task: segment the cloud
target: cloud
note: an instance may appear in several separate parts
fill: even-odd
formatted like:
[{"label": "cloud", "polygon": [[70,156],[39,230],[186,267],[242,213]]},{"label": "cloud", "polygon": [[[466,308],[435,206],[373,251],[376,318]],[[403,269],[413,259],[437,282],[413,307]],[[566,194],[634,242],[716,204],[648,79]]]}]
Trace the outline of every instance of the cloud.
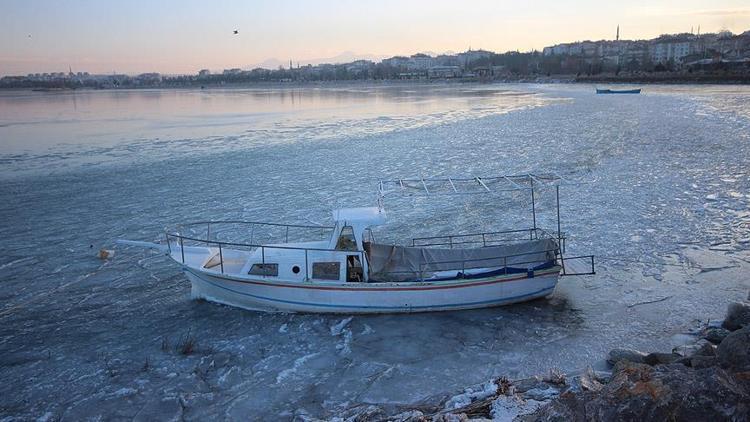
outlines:
[{"label": "cloud", "polygon": [[712,9],[700,10],[686,11],[678,13],[679,15],[700,16],[750,16],[750,8],[737,8],[735,9]]}]

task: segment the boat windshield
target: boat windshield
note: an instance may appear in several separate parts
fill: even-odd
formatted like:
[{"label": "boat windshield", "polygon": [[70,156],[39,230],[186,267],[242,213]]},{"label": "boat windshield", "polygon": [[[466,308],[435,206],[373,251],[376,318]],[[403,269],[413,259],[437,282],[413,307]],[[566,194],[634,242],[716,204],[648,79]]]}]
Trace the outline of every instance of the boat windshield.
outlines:
[{"label": "boat windshield", "polygon": [[342,229],[336,245],[336,250],[349,251],[357,251],[357,246],[356,241],[354,233],[352,226],[344,226]]}]

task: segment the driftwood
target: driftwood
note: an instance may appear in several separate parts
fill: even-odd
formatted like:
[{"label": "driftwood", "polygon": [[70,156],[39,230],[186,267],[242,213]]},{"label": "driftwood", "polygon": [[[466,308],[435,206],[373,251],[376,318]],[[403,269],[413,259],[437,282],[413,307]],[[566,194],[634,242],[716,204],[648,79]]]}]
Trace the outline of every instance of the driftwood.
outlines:
[{"label": "driftwood", "polygon": [[627,307],[630,308],[641,305],[642,305],[661,302],[669,299],[673,297],[671,296],[665,296],[667,297],[660,298],[655,300],[649,301],[640,302],[628,305]]}]

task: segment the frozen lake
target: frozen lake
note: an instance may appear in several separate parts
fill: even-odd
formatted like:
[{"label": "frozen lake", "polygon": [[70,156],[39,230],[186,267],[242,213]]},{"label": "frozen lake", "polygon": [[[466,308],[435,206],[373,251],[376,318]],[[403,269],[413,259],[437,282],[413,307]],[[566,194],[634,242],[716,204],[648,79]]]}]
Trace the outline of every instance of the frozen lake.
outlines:
[{"label": "frozen lake", "polygon": [[[593,95],[594,87],[581,85],[454,85],[360,85],[278,89],[105,91],[46,93],[0,91],[0,284],[0,415],[27,418],[166,418],[181,413],[186,419],[330,417],[361,403],[410,404],[502,375],[517,379],[556,367],[570,371],[601,360],[612,347],[668,350],[684,341],[682,334],[723,315],[728,301],[746,297],[750,278],[750,86],[645,86],[643,95]],[[225,219],[328,223],[331,207],[374,205],[378,179],[399,177],[514,174],[553,171],[581,183],[562,189],[562,216],[571,254],[594,253],[600,257],[596,277],[564,277],[551,298],[508,307],[452,313],[358,317],[255,313],[189,299],[189,283],[168,257],[121,246],[112,260],[98,261],[94,252],[120,238],[153,241],[163,238],[163,226],[194,220]],[[375,234],[392,241],[447,232],[513,228],[526,208],[498,205],[497,199],[409,198],[385,202],[393,222]],[[174,349],[187,337],[197,340],[196,350],[187,356]],[[542,201],[541,226],[552,227],[551,203]]]}]

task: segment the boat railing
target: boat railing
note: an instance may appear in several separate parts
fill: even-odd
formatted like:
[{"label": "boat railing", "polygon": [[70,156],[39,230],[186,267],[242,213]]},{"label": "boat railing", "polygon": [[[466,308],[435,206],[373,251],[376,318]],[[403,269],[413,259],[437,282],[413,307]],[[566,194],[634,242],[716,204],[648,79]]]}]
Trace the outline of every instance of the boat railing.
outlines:
[{"label": "boat railing", "polygon": [[210,221],[200,221],[175,225],[173,229],[167,228],[166,231],[176,235],[188,231],[198,231],[204,233],[207,240],[211,240],[211,234],[219,232],[222,226],[229,225],[235,225],[248,226],[250,233],[250,243],[254,243],[255,232],[257,227],[273,229],[279,229],[284,231],[284,242],[288,244],[289,240],[290,229],[303,230],[319,230],[326,231],[328,235],[335,227],[333,226],[289,224],[239,220],[212,220]]},{"label": "boat railing", "polygon": [[[166,231],[165,233],[169,254],[172,255],[172,246],[174,245],[179,248],[181,263],[186,264],[185,251],[185,245],[189,246],[194,245],[206,245],[206,247],[216,247],[217,251],[216,256],[220,259],[217,265],[221,274],[225,274],[225,262],[224,254],[227,248],[234,250],[248,250],[252,252],[260,249],[260,261],[255,263],[262,265],[264,269],[266,264],[277,263],[275,262],[266,262],[267,252],[276,250],[293,251],[297,251],[304,253],[305,265],[304,280],[310,280],[310,272],[312,255],[320,253],[333,253],[337,255],[357,255],[360,263],[365,262],[365,251],[292,246],[249,243],[214,240],[208,238],[203,238],[187,236],[177,232]],[[286,227],[319,228],[326,228],[328,227],[314,226],[288,225],[268,223],[277,226]],[[270,276],[264,273],[259,275],[263,277]],[[330,258],[326,261],[314,261],[317,262],[329,262]],[[348,265],[345,261],[343,265]]]},{"label": "boat railing", "polygon": [[558,236],[539,228],[522,229],[462,234],[455,234],[416,238],[412,238],[412,247],[424,247],[447,246],[451,249],[468,245],[494,246],[500,243],[530,241],[545,238],[549,238],[558,239]]},{"label": "boat railing", "polygon": [[[545,250],[514,254],[505,255],[497,257],[478,258],[458,260],[438,261],[420,263],[419,267],[420,275],[420,279],[424,281],[424,272],[431,272],[428,268],[432,266],[451,264],[457,264],[453,268],[437,270],[432,271],[442,271],[461,270],[461,274],[465,274],[465,271],[468,270],[487,267],[487,263],[499,263],[502,259],[502,268],[504,271],[504,276],[508,274],[509,267],[508,260],[512,259],[511,265],[522,265],[536,263],[538,264],[542,260],[538,259],[525,261],[518,261],[514,258],[524,257],[525,256],[545,254],[546,255],[552,253],[553,259],[547,259],[547,261],[556,260],[559,254],[559,248]],[[480,264],[485,261],[485,265]]]}]

